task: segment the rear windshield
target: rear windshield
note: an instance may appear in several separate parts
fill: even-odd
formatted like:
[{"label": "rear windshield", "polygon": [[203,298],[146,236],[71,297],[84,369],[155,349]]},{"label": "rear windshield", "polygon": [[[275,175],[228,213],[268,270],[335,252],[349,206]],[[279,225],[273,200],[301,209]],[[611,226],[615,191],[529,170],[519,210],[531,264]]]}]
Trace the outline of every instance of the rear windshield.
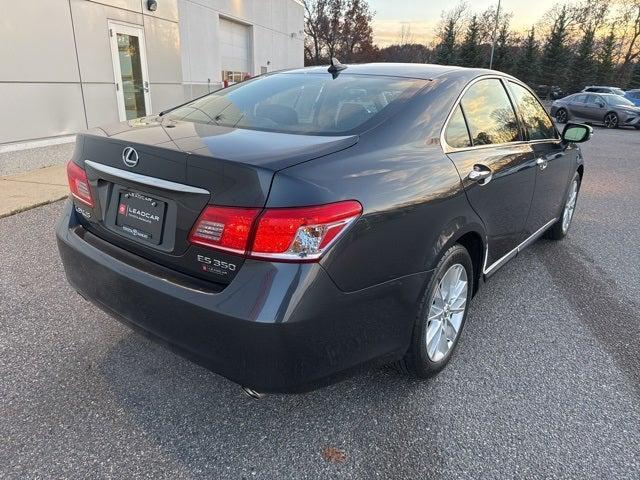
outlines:
[{"label": "rear windshield", "polygon": [[172,118],[206,124],[279,132],[321,135],[336,135],[354,132],[382,118],[404,100],[414,94],[426,81],[394,77],[341,74],[334,80],[331,74],[291,74],[283,73],[256,78],[213,93],[173,110],[166,115]]}]

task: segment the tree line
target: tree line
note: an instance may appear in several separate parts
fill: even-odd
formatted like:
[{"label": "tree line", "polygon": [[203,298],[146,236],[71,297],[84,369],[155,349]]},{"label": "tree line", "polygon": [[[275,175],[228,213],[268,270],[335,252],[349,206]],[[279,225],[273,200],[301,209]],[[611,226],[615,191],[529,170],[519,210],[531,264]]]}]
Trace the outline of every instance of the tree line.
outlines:
[{"label": "tree line", "polygon": [[592,84],[615,85],[624,89],[640,87],[640,0],[569,0],[557,4],[543,15],[539,21],[524,32],[512,28],[512,13],[503,11],[497,14],[495,5],[483,11],[475,11],[466,3],[462,2],[443,12],[434,32],[434,40],[428,44],[415,42],[408,23],[403,26],[395,43],[382,48],[374,45],[372,25],[374,14],[365,0],[304,0],[305,12],[305,65],[327,64],[331,57],[337,57],[344,63],[359,63],[372,61],[426,63],[485,68],[489,67],[492,42],[494,47],[492,68],[516,76],[531,85],[544,85],[570,94]]}]

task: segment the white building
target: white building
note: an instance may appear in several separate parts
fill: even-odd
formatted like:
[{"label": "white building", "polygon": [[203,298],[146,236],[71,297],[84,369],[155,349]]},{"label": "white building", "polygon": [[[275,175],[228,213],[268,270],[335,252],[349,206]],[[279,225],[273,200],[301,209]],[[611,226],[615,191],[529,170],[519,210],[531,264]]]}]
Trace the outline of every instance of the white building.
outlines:
[{"label": "white building", "polygon": [[235,81],[269,71],[303,66],[303,6],[296,0],[0,0],[0,144],[63,136],[88,128],[157,112],[219,88],[224,80]]}]

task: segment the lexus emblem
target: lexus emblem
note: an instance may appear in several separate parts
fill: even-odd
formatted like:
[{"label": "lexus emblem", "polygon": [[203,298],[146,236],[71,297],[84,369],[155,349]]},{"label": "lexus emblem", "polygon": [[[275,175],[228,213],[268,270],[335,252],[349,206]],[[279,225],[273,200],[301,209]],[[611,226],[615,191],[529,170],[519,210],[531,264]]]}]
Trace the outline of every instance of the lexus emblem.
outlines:
[{"label": "lexus emblem", "polygon": [[126,147],[122,153],[122,159],[124,163],[127,167],[133,168],[138,164],[139,158],[137,151],[132,147]]}]

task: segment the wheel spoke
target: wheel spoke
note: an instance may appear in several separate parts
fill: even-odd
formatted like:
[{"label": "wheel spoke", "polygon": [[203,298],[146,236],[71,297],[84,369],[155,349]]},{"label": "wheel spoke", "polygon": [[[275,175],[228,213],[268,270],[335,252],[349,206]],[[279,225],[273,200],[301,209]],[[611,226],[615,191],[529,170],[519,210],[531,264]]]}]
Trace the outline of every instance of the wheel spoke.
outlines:
[{"label": "wheel spoke", "polygon": [[446,355],[449,349],[449,342],[447,338],[447,336],[444,331],[439,339],[438,346],[437,350],[442,354],[442,356]]},{"label": "wheel spoke", "polygon": [[442,322],[439,320],[433,320],[428,324],[427,331],[427,343],[429,344],[432,342],[433,338],[436,334],[442,327]]},{"label": "wheel spoke", "polygon": [[433,335],[430,342],[428,342],[427,347],[427,352],[429,356],[434,361],[436,357],[436,352],[442,336],[442,328],[438,328],[436,332]]},{"label": "wheel spoke", "polygon": [[449,323],[454,334],[454,338],[456,336],[458,332],[464,316],[464,309],[462,312],[454,314],[451,317]]}]

